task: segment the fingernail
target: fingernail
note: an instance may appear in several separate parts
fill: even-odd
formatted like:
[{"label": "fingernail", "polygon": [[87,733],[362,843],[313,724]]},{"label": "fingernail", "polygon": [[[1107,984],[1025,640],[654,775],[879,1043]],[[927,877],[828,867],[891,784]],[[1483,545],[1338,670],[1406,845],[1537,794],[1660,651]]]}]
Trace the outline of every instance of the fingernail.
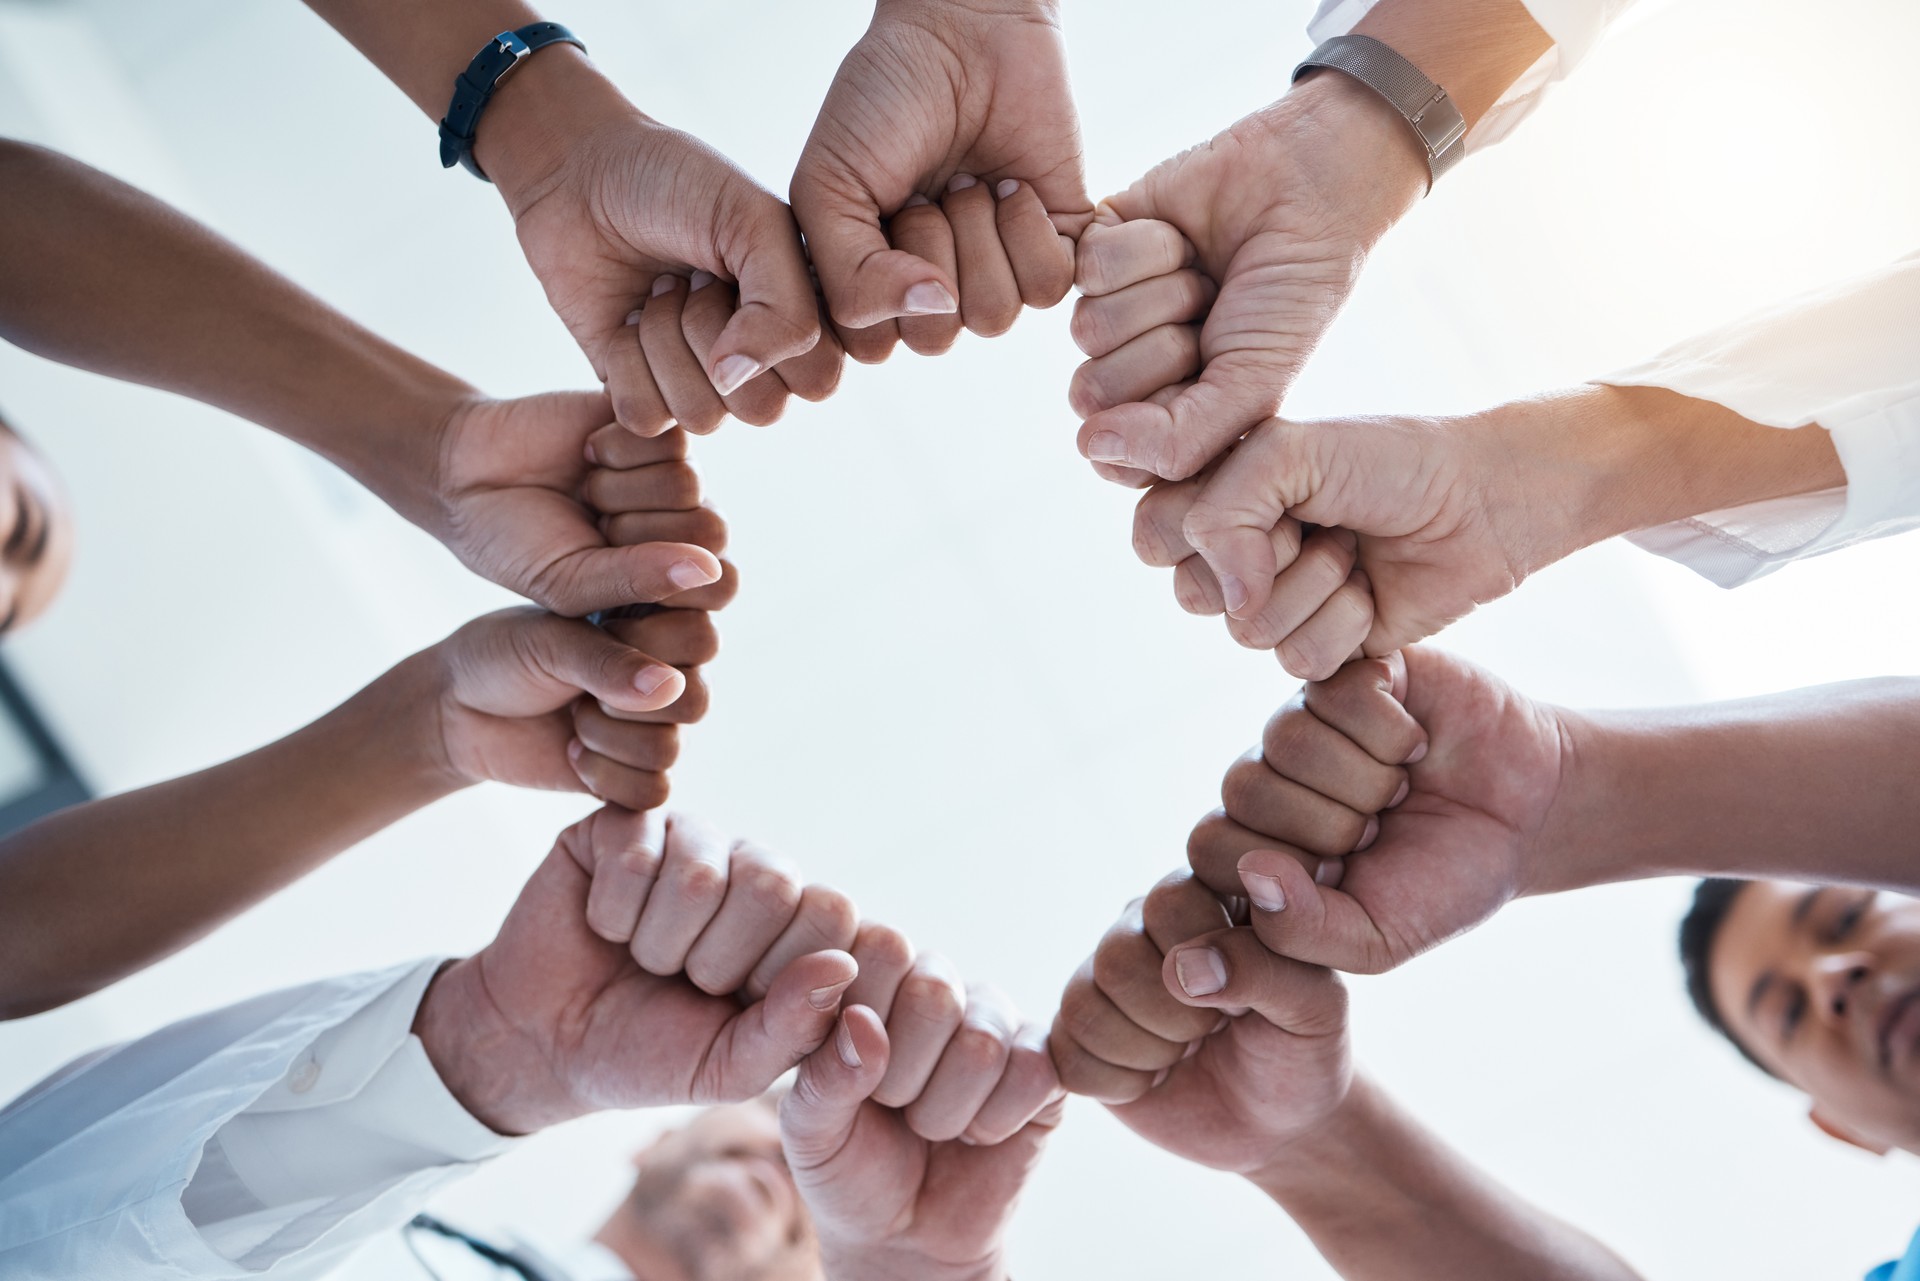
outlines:
[{"label": "fingernail", "polygon": [[670,680],[674,673],[674,669],[659,665],[648,665],[633,677],[633,686],[642,696],[650,696]]},{"label": "fingernail", "polygon": [[1190,996],[1201,997],[1212,995],[1223,989],[1227,980],[1223,956],[1213,948],[1199,947],[1183,951],[1176,960],[1176,975],[1184,991]]},{"label": "fingernail", "polygon": [[637,325],[640,321],[642,314],[641,309],[633,309],[625,318],[624,325],[631,326]]},{"label": "fingernail", "polygon": [[843,1064],[851,1069],[858,1069],[862,1063],[844,1015],[839,1021],[835,1036],[836,1050]]},{"label": "fingernail", "polygon": [[676,277],[668,274],[656,277],[650,289],[650,297],[658,297],[670,291],[674,288]]},{"label": "fingernail", "polygon": [[930,204],[931,202],[927,197],[918,193],[915,193],[906,199],[903,206],[907,208],[925,206]]},{"label": "fingernail", "polygon": [[946,190],[950,192],[955,192],[970,188],[977,185],[977,179],[971,175],[965,174],[955,174],[948,182]]},{"label": "fingernail", "polygon": [[716,391],[723,396],[730,394],[763,371],[761,364],[747,356],[736,354],[724,358],[715,368],[713,382]]},{"label": "fingernail", "polygon": [[1355,852],[1362,851],[1370,847],[1378,835],[1380,824],[1377,816],[1370,816],[1359,840],[1354,848]]},{"label": "fingernail", "polygon": [[1226,609],[1229,613],[1233,613],[1245,607],[1248,601],[1248,592],[1242,581],[1232,574],[1220,574],[1218,579]]},{"label": "fingernail", "polygon": [[584,746],[579,739],[574,738],[569,741],[566,751],[570,760],[577,763],[584,751]]},{"label": "fingernail", "polygon": [[964,1145],[971,1147],[978,1146],[977,1141],[965,1134],[963,1134],[958,1137],[958,1142]]},{"label": "fingernail", "polygon": [[[853,980],[849,978],[840,982],[812,989],[809,994],[809,1003],[817,1010],[827,1010],[833,1007]],[[857,1061],[849,1066],[857,1066]]]},{"label": "fingernail", "polygon": [[596,450],[592,442],[588,441],[585,445],[583,451],[585,459],[592,465],[599,466],[599,461]]},{"label": "fingernail", "polygon": [[1122,463],[1127,461],[1124,439],[1117,433],[1102,431],[1094,434],[1088,441],[1088,456],[1091,461],[1099,462]]},{"label": "fingernail", "polygon": [[952,314],[957,311],[957,302],[944,286],[934,282],[925,282],[912,286],[907,292],[904,299],[906,314],[913,315]]},{"label": "fingernail", "polygon": [[1344,863],[1342,859],[1334,858],[1322,859],[1315,871],[1314,878],[1316,884],[1325,887],[1332,887],[1337,885],[1343,877]]},{"label": "fingernail", "polygon": [[1410,780],[1403,779],[1393,798],[1388,804],[1387,808],[1395,808],[1405,800],[1410,791]]},{"label": "fingernail", "polygon": [[1428,753],[1430,743],[1423,740],[1407,758],[1405,763],[1410,765],[1421,761]]},{"label": "fingernail", "polygon": [[1009,179],[1004,179],[995,187],[997,198],[1006,199],[1019,190],[1019,184],[1017,180]]},{"label": "fingernail", "polygon": [[1242,871],[1240,876],[1249,898],[1255,906],[1266,912],[1277,913],[1285,909],[1285,897],[1278,879],[1269,875]]},{"label": "fingernail", "polygon": [[669,569],[667,577],[674,586],[682,590],[687,590],[708,584],[716,580],[716,576],[698,562],[687,558],[674,563]]},{"label": "fingernail", "polygon": [[714,281],[716,277],[711,273],[704,270],[695,270],[689,280],[689,286],[690,292],[698,291]]}]

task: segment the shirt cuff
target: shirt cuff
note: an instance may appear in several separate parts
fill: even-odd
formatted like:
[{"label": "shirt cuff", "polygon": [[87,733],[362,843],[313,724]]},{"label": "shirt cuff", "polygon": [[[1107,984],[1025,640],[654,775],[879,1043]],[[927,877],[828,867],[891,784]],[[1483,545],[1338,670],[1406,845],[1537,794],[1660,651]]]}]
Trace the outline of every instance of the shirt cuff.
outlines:
[{"label": "shirt cuff", "polygon": [[[1566,77],[1588,54],[1608,25],[1631,5],[1634,0],[1523,0],[1529,14],[1554,43],[1499,99],[1467,134],[1463,144],[1469,153],[1502,140],[1538,106],[1550,84]],[[1377,0],[1322,0],[1307,29],[1310,38],[1317,44],[1333,37],[1350,33],[1373,7]]]},{"label": "shirt cuff", "polygon": [[284,1230],[290,1217],[307,1218],[316,1206],[356,1200],[424,1172],[456,1169],[501,1153],[513,1143],[472,1117],[448,1091],[411,1028],[420,1001],[441,962],[422,962],[387,992],[319,1037],[297,1056],[279,1081],[215,1132],[181,1202],[212,1248],[232,1260],[247,1257]]},{"label": "shirt cuff", "polygon": [[1648,361],[1598,380],[1605,384],[1656,386],[1722,405],[1757,423],[1787,429],[1826,428],[1848,479],[1847,487],[1755,503],[1706,514],[1628,535],[1637,546],[1680,562],[1723,587],[1739,586],[1794,561],[1920,527],[1920,363],[1912,359],[1912,335],[1920,332],[1920,253],[1881,269],[1815,292],[1686,341]]}]

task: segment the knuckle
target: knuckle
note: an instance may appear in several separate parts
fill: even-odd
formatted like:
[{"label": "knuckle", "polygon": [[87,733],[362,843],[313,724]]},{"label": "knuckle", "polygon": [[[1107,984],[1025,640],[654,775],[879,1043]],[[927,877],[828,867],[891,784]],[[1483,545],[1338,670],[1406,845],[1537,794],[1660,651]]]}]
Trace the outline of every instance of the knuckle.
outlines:
[{"label": "knuckle", "polygon": [[1263,735],[1264,758],[1271,767],[1282,768],[1289,763],[1314,753],[1321,723],[1308,711],[1303,703],[1289,705],[1269,720]]},{"label": "knuckle", "polygon": [[920,972],[910,974],[901,984],[895,1003],[895,1015],[905,1015],[930,1023],[958,1022],[963,1009],[963,999],[951,983],[939,976]]},{"label": "knuckle", "polygon": [[1076,302],[1069,326],[1071,335],[1077,347],[1085,354],[1091,357],[1102,355],[1111,349],[1111,322],[1105,313],[1107,309],[1100,307],[1094,299],[1084,297]]},{"label": "knuckle", "polygon": [[788,870],[754,859],[741,868],[737,862],[733,878],[735,884],[754,907],[766,913],[790,912],[800,902],[802,890],[796,878]]},{"label": "knuckle", "polygon": [[859,925],[858,911],[851,899],[839,891],[820,886],[808,886],[801,897],[801,910],[822,938],[835,941],[841,945],[852,943]]},{"label": "knuckle", "polygon": [[728,877],[723,869],[702,859],[689,859],[681,862],[671,872],[670,879],[676,894],[694,905],[710,908],[718,906],[727,890]]},{"label": "knuckle", "polygon": [[1248,811],[1268,788],[1272,773],[1261,760],[1243,756],[1231,766],[1223,778],[1221,792],[1223,807],[1227,816],[1235,817]]},{"label": "knuckle", "polygon": [[910,941],[898,930],[886,925],[870,923],[861,926],[856,939],[856,950],[867,959],[867,965],[891,969],[903,969],[912,963],[914,953]]}]

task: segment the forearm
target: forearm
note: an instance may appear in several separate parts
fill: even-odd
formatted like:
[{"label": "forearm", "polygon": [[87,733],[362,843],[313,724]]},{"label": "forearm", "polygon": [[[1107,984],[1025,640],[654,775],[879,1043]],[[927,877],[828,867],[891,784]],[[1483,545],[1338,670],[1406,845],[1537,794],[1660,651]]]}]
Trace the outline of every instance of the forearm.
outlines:
[{"label": "forearm", "polygon": [[1507,404],[1457,421],[1477,472],[1506,480],[1510,491],[1501,496],[1503,506],[1525,515],[1529,547],[1520,550],[1530,572],[1606,538],[1731,507],[1846,485],[1846,476],[1828,433],[1817,427],[1782,429],[1754,422],[1719,404],[1659,388],[1589,384]]},{"label": "forearm", "polygon": [[1652,711],[1563,714],[1570,756],[1558,797],[1538,841],[1540,874],[1528,892],[1548,892],[1607,882],[1675,874],[1774,877],[1854,883],[1920,894],[1920,861],[1915,858],[1915,833],[1920,832],[1920,789],[1914,789],[1912,763],[1920,743],[1920,678],[1888,677],[1805,689],[1741,701]]},{"label": "forearm", "polygon": [[364,838],[462,785],[445,761],[434,716],[434,676],[428,656],[414,656],[313,724],[258,751],[192,775],[64,810],[0,841],[0,1016],[19,1017],[77,999],[170,954]]},{"label": "forearm", "polygon": [[[474,155],[516,217],[538,199],[565,156],[598,122],[640,115],[577,47],[556,44],[532,55],[499,82],[476,128]],[[540,13],[522,0],[425,0],[396,7],[387,0],[307,0],[308,6],[380,69],[431,121],[441,120],[449,105],[455,81],[491,36],[542,20]],[[422,132],[422,157],[431,153],[432,133]]]},{"label": "forearm", "polygon": [[439,427],[473,389],[360,327],[197,222],[135,189],[62,155],[24,144],[0,141],[0,186],[14,197],[0,205],[0,336],[42,356],[88,370],[186,395],[266,426],[331,458],[416,520],[426,499],[414,490],[434,472]]},{"label": "forearm", "polygon": [[1417,1276],[1438,1281],[1524,1276],[1569,1281],[1634,1281],[1638,1274],[1603,1245],[1499,1185],[1433,1136],[1363,1076],[1356,1079],[1345,1102],[1319,1130],[1289,1147],[1286,1160],[1251,1178],[1305,1230],[1321,1253],[1349,1281]]}]

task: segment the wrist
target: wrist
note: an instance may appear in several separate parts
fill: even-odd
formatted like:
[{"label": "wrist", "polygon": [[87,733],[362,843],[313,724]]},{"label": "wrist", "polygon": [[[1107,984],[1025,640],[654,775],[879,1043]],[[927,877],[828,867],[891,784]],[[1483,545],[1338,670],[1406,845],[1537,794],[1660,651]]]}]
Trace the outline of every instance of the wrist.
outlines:
[{"label": "wrist", "polygon": [[1441,7],[1422,0],[1380,0],[1356,24],[1352,33],[1381,41],[1415,65],[1427,79],[1444,89],[1470,128],[1551,48],[1553,43],[1520,0],[1455,0]]},{"label": "wrist", "polygon": [[1277,1203],[1290,1209],[1302,1196],[1324,1191],[1328,1184],[1338,1185],[1354,1162],[1363,1160],[1368,1149],[1376,1144],[1373,1138],[1384,1101],[1378,1090],[1363,1073],[1354,1072],[1338,1104],[1315,1126],[1286,1141],[1263,1165],[1243,1176]]},{"label": "wrist", "polygon": [[1553,718],[1560,743],[1560,770],[1554,797],[1534,838],[1518,898],[1555,893],[1658,874],[1641,865],[1642,852],[1632,834],[1635,814],[1645,802],[1644,789],[1622,776],[1621,764],[1634,750],[1621,739],[1627,722],[1609,714],[1593,715],[1545,705],[1541,710]]},{"label": "wrist", "polygon": [[432,1065],[451,1095],[472,1116],[499,1135],[524,1136],[583,1113],[562,1092],[551,1088],[545,1059],[501,1012],[487,990],[483,953],[444,965],[431,982],[416,1013],[412,1031],[419,1037]]},{"label": "wrist", "polygon": [[437,645],[404,659],[363,691],[362,697],[377,699],[384,712],[381,718],[383,739],[397,755],[404,768],[437,798],[457,792],[479,781],[457,766],[448,747],[446,717],[449,680]]},{"label": "wrist", "polygon": [[647,120],[580,50],[570,45],[554,45],[536,52],[499,84],[476,126],[474,156],[502,195],[516,220],[556,186],[570,159],[583,150],[588,140],[610,124],[620,127]]},{"label": "wrist", "polygon": [[1324,68],[1301,77],[1280,100],[1247,119],[1257,130],[1263,148],[1290,172],[1304,168],[1309,191],[1292,193],[1289,198],[1309,197],[1316,206],[1342,219],[1362,251],[1369,249],[1426,195],[1430,177],[1425,150],[1413,129],[1390,103],[1355,78]]}]

